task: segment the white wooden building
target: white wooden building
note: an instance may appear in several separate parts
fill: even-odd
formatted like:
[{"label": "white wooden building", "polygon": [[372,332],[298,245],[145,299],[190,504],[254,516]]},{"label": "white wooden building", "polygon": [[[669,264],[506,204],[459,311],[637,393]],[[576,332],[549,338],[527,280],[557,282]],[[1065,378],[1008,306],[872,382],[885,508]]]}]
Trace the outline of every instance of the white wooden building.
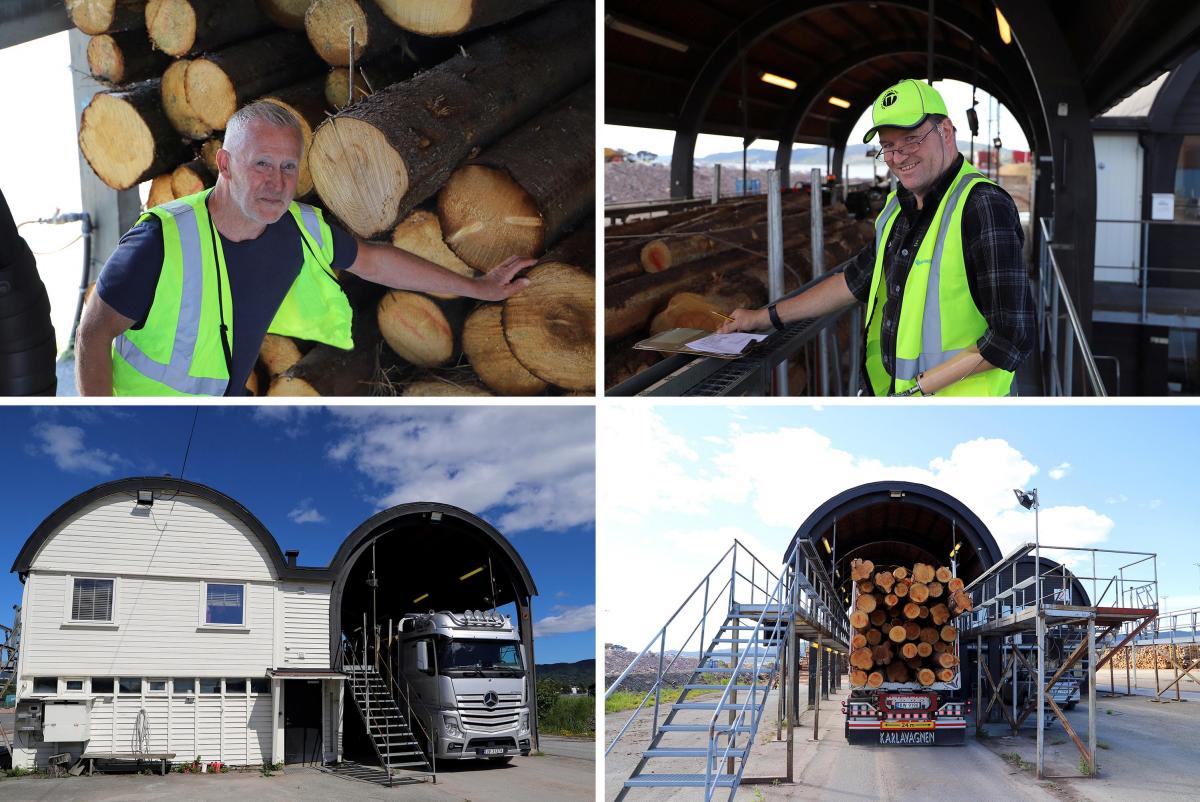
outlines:
[{"label": "white wooden building", "polygon": [[[49,516],[28,539],[12,566],[23,580],[14,766],[44,766],[55,753],[128,755],[173,753],[175,763],[218,760],[230,765],[341,761],[344,726],[362,727],[347,699],[337,654],[344,621],[358,620],[363,603],[342,590],[366,549],[404,529],[400,524],[435,508],[497,533],[471,514],[442,505],[405,505],[375,516],[348,536],[328,568],[297,567],[297,552],[283,552],[259,520],[235,500],[209,487],[181,479],[140,477],[110,482],[74,497]],[[528,593],[524,595],[521,616],[529,631]],[[463,552],[463,543],[450,540],[443,547]]]}]

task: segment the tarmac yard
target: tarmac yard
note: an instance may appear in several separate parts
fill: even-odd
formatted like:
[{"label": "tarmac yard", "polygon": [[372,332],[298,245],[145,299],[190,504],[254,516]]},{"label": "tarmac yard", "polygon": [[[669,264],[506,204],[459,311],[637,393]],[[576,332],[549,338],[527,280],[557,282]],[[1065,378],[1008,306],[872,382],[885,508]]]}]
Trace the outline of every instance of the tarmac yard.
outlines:
[{"label": "tarmac yard", "polygon": [[153,775],[119,774],[61,778],[27,777],[0,779],[0,800],[25,800],[109,802],[154,802],[158,800],[248,800],[261,801],[288,800],[414,800],[418,802],[462,802],[466,800],[508,802],[555,802],[593,799],[595,766],[593,742],[588,740],[542,737],[542,756],[515,759],[509,766],[493,767],[472,763],[440,767],[436,785],[428,781],[404,782],[398,780],[392,788],[310,767],[291,767],[268,778],[255,771],[235,772],[219,775]]},{"label": "tarmac yard", "polygon": [[[812,711],[803,713],[795,733],[795,783],[787,784],[742,785],[736,800],[893,800],[932,799],[1105,801],[1196,799],[1200,791],[1200,765],[1193,736],[1200,721],[1200,701],[1162,704],[1140,697],[1097,697],[1098,778],[1080,777],[1079,752],[1057,721],[1047,729],[1045,740],[1046,780],[1035,780],[1036,738],[1032,725],[1013,738],[1007,724],[989,723],[989,738],[976,739],[970,722],[964,747],[865,747],[846,744],[840,704],[846,695],[844,691],[821,703],[819,741],[812,741]],[[649,725],[638,721],[605,762],[605,799],[614,799],[648,741]],[[745,772],[746,777],[781,777],[786,771],[786,742],[773,740],[776,732],[764,721]],[[700,789],[637,789],[628,794],[629,802],[647,800],[679,802],[703,798]],[[1073,728],[1086,742],[1087,712],[1085,701],[1067,714]],[[653,771],[695,772],[696,761],[652,761]],[[606,715],[606,745],[628,718],[627,713]],[[681,712],[676,723],[706,723],[709,714],[696,713],[686,720]],[[776,709],[773,695],[766,707],[768,721]],[[699,736],[690,746],[704,745]]]}]

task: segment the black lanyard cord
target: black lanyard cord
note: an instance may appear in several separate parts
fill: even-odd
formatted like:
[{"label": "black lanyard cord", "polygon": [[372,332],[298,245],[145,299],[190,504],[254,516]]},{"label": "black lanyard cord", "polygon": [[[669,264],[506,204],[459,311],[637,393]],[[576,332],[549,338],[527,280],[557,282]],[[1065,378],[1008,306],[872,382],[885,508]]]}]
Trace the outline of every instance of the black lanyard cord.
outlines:
[{"label": "black lanyard cord", "polygon": [[228,333],[228,326],[226,325],[223,307],[223,289],[221,273],[222,252],[219,247],[219,239],[210,212],[208,215],[212,245],[216,267],[218,309],[219,313],[219,333],[228,376],[232,379],[232,356]]}]

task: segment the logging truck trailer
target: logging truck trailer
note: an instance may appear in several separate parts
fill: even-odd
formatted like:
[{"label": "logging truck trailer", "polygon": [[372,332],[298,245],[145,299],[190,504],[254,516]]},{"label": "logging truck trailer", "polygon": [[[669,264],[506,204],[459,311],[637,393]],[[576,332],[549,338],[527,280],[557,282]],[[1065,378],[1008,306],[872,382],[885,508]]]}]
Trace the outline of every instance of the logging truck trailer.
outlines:
[{"label": "logging truck trailer", "polygon": [[508,763],[514,755],[528,756],[531,743],[525,660],[518,632],[509,617],[493,612],[468,610],[462,613],[442,612],[405,615],[399,626],[401,672],[409,688],[413,713],[430,726],[437,760],[487,759],[495,763]]},{"label": "logging truck trailer", "polygon": [[[845,716],[845,735],[848,743],[887,746],[960,746],[965,744],[966,717],[971,711],[971,701],[962,697],[960,639],[956,631],[951,645],[955,660],[953,678],[926,685],[916,681],[884,682],[877,687],[852,687],[848,699],[842,702],[842,711]],[[848,617],[858,607],[859,583],[852,583],[851,604],[847,611]]]}]

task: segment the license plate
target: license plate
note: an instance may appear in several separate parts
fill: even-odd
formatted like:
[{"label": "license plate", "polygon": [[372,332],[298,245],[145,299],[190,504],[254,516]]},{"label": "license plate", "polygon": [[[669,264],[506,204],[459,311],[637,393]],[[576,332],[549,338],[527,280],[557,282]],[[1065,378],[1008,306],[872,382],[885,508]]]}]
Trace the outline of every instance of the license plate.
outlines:
[{"label": "license plate", "polygon": [[935,725],[933,721],[886,721],[881,723],[881,729],[888,730],[931,730],[935,729]]},{"label": "license plate", "polygon": [[503,748],[486,748],[482,750],[482,754],[487,755],[500,755],[504,754],[506,750]]}]

